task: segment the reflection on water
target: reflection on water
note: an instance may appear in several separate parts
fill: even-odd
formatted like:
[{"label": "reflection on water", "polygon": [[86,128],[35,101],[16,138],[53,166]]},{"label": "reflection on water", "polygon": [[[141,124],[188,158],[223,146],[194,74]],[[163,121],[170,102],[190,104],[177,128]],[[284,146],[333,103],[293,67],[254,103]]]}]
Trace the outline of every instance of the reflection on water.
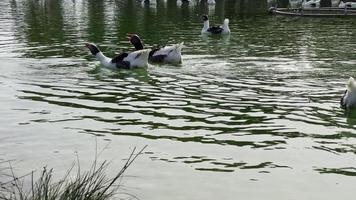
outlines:
[{"label": "reflection on water", "polygon": [[[0,2],[0,48],[1,73],[0,78],[2,127],[0,144],[4,157],[23,160],[24,164],[38,160],[62,167],[55,158],[57,154],[62,156],[60,160],[67,160],[73,157],[69,152],[80,147],[85,153],[90,143],[84,138],[94,134],[101,139],[111,141],[113,147],[108,153],[113,157],[123,157],[118,150],[141,144],[148,144],[150,148],[137,166],[136,175],[146,180],[133,180],[143,199],[156,199],[158,193],[171,199],[175,189],[185,191],[187,187],[195,187],[196,191],[186,191],[186,198],[197,194],[205,198],[212,196],[227,199],[237,195],[259,199],[268,191],[274,191],[272,197],[279,195],[279,191],[274,190],[283,184],[286,197],[296,196],[307,197],[304,189],[296,190],[306,179],[311,187],[310,191],[336,197],[332,194],[350,194],[352,183],[345,186],[355,174],[355,132],[356,118],[353,113],[344,113],[339,107],[339,98],[343,92],[345,83],[349,76],[354,76],[356,60],[353,51],[356,47],[354,40],[356,22],[352,19],[321,19],[287,18],[265,15],[268,1],[218,0],[215,6],[208,6],[206,1],[195,1],[190,5],[177,5],[175,1],[158,0],[156,6],[142,6],[139,1],[95,0],[84,1],[50,0],[11,0]],[[186,46],[183,50],[183,63],[178,66],[163,65],[155,66],[151,65],[146,69],[112,71],[101,68],[83,46],[86,41],[95,42],[110,57],[120,52],[133,50],[126,38],[126,33],[138,33],[148,47],[184,42]],[[232,35],[224,37],[216,36],[208,37],[200,35],[202,24],[200,14],[210,14],[211,24],[220,24],[226,16],[230,19]],[[266,188],[261,194],[252,194],[250,188]],[[223,192],[216,194],[208,193],[213,186]],[[336,183],[346,183],[340,188],[333,188]],[[162,184],[159,192],[153,189]],[[325,183],[332,186],[321,187]]]}]

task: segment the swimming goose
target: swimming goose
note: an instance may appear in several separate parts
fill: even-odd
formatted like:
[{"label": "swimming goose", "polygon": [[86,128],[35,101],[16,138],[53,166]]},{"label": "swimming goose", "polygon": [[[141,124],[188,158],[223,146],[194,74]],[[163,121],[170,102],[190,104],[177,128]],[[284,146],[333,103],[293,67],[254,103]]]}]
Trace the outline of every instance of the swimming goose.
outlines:
[{"label": "swimming goose", "polygon": [[226,18],[222,26],[211,26],[210,28],[208,16],[207,15],[203,15],[202,18],[204,25],[201,32],[203,34],[226,34],[230,33],[229,24],[229,19]]},{"label": "swimming goose", "polygon": [[85,45],[90,51],[92,55],[94,55],[101,64],[102,65],[107,68],[113,68],[111,69],[120,68],[125,69],[145,67],[148,65],[149,50],[142,50],[136,51],[129,53],[122,53],[113,58],[109,58],[104,55],[99,49],[97,46],[91,43],[86,43]]},{"label": "swimming goose", "polygon": [[350,77],[347,83],[346,88],[347,88],[344,93],[344,94],[341,99],[340,102],[341,107],[345,109],[355,108],[356,106],[356,85],[355,80],[351,77]]},{"label": "swimming goose", "polygon": [[[181,55],[181,51],[184,45],[183,41],[182,43],[177,44],[160,48],[154,48],[150,50],[149,57],[149,61],[155,63],[170,63],[174,64],[181,63],[182,59]],[[128,38],[131,44],[134,46],[136,50],[141,50],[145,47],[144,46],[141,40],[138,35],[134,34],[128,34]]]}]

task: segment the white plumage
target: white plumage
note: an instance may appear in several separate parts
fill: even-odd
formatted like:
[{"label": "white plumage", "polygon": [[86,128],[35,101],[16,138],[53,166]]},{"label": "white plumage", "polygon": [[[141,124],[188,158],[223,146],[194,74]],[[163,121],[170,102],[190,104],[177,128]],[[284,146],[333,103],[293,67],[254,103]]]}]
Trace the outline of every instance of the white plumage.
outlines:
[{"label": "white plumage", "polygon": [[350,77],[347,83],[346,88],[347,88],[342,98],[341,99],[340,103],[341,107],[345,108],[346,109],[355,108],[356,106],[356,85],[355,80],[351,77]]},{"label": "white plumage", "polygon": [[153,53],[153,57],[162,55],[163,57],[164,55],[164,62],[169,63],[181,63],[182,58],[181,57],[181,51],[184,46],[184,44],[183,42],[181,43],[170,46],[166,46],[160,49]]}]

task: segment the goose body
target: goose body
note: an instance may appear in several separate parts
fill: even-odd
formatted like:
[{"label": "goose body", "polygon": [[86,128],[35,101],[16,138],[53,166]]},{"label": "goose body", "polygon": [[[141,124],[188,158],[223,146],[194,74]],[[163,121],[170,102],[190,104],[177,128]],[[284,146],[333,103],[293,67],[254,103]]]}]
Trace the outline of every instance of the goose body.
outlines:
[{"label": "goose body", "polygon": [[[149,50],[149,61],[155,63],[170,63],[174,64],[181,63],[182,60],[181,51],[184,45],[183,41],[182,43],[172,45],[163,47],[161,48],[156,48]],[[137,50],[141,50],[145,47],[144,46],[141,40],[138,35],[134,34],[129,34],[128,38],[131,43],[135,48]]]},{"label": "goose body", "polygon": [[209,20],[207,15],[203,15],[202,18],[204,25],[201,31],[202,34],[228,34],[230,33],[229,24],[229,19],[226,18],[224,21],[222,26],[210,26]]},{"label": "goose body", "polygon": [[356,108],[356,85],[355,80],[351,77],[350,77],[346,86],[347,89],[345,90],[344,94],[341,99],[340,102],[340,106],[345,109]]},{"label": "goose body", "polygon": [[149,50],[140,50],[128,53],[122,53],[118,55],[113,58],[110,58],[104,55],[95,44],[87,43],[85,45],[90,51],[104,67],[113,69],[118,68],[126,69],[146,67],[148,64]]}]

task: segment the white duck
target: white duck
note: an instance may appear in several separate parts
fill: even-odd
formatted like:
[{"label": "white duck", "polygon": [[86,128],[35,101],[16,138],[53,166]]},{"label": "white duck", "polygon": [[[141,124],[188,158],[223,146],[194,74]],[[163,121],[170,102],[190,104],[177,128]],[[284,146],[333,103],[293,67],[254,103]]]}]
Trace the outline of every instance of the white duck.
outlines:
[{"label": "white duck", "polygon": [[224,21],[222,26],[211,26],[210,28],[209,20],[207,15],[203,15],[202,18],[204,25],[201,31],[202,34],[228,34],[230,33],[229,24],[229,19],[226,18]]},{"label": "white duck", "polygon": [[126,69],[137,68],[146,67],[148,64],[149,50],[142,50],[136,51],[129,53],[122,53],[113,58],[109,58],[104,55],[95,44],[87,43],[85,45],[90,51],[104,67],[113,69],[118,68]]},{"label": "white duck", "polygon": [[[153,63],[170,63],[174,64],[181,63],[182,61],[181,51],[184,46],[184,45],[183,41],[182,43],[176,44],[170,46],[166,46],[161,48],[154,48],[150,50],[149,55],[149,61]],[[128,38],[130,42],[135,48],[136,50],[140,50],[144,49],[144,46],[141,40],[138,35],[134,34],[128,34]]]},{"label": "white duck", "polygon": [[346,109],[355,108],[356,106],[356,85],[355,80],[351,77],[350,77],[347,83],[346,88],[347,88],[342,97],[340,101],[340,104],[342,108]]}]

